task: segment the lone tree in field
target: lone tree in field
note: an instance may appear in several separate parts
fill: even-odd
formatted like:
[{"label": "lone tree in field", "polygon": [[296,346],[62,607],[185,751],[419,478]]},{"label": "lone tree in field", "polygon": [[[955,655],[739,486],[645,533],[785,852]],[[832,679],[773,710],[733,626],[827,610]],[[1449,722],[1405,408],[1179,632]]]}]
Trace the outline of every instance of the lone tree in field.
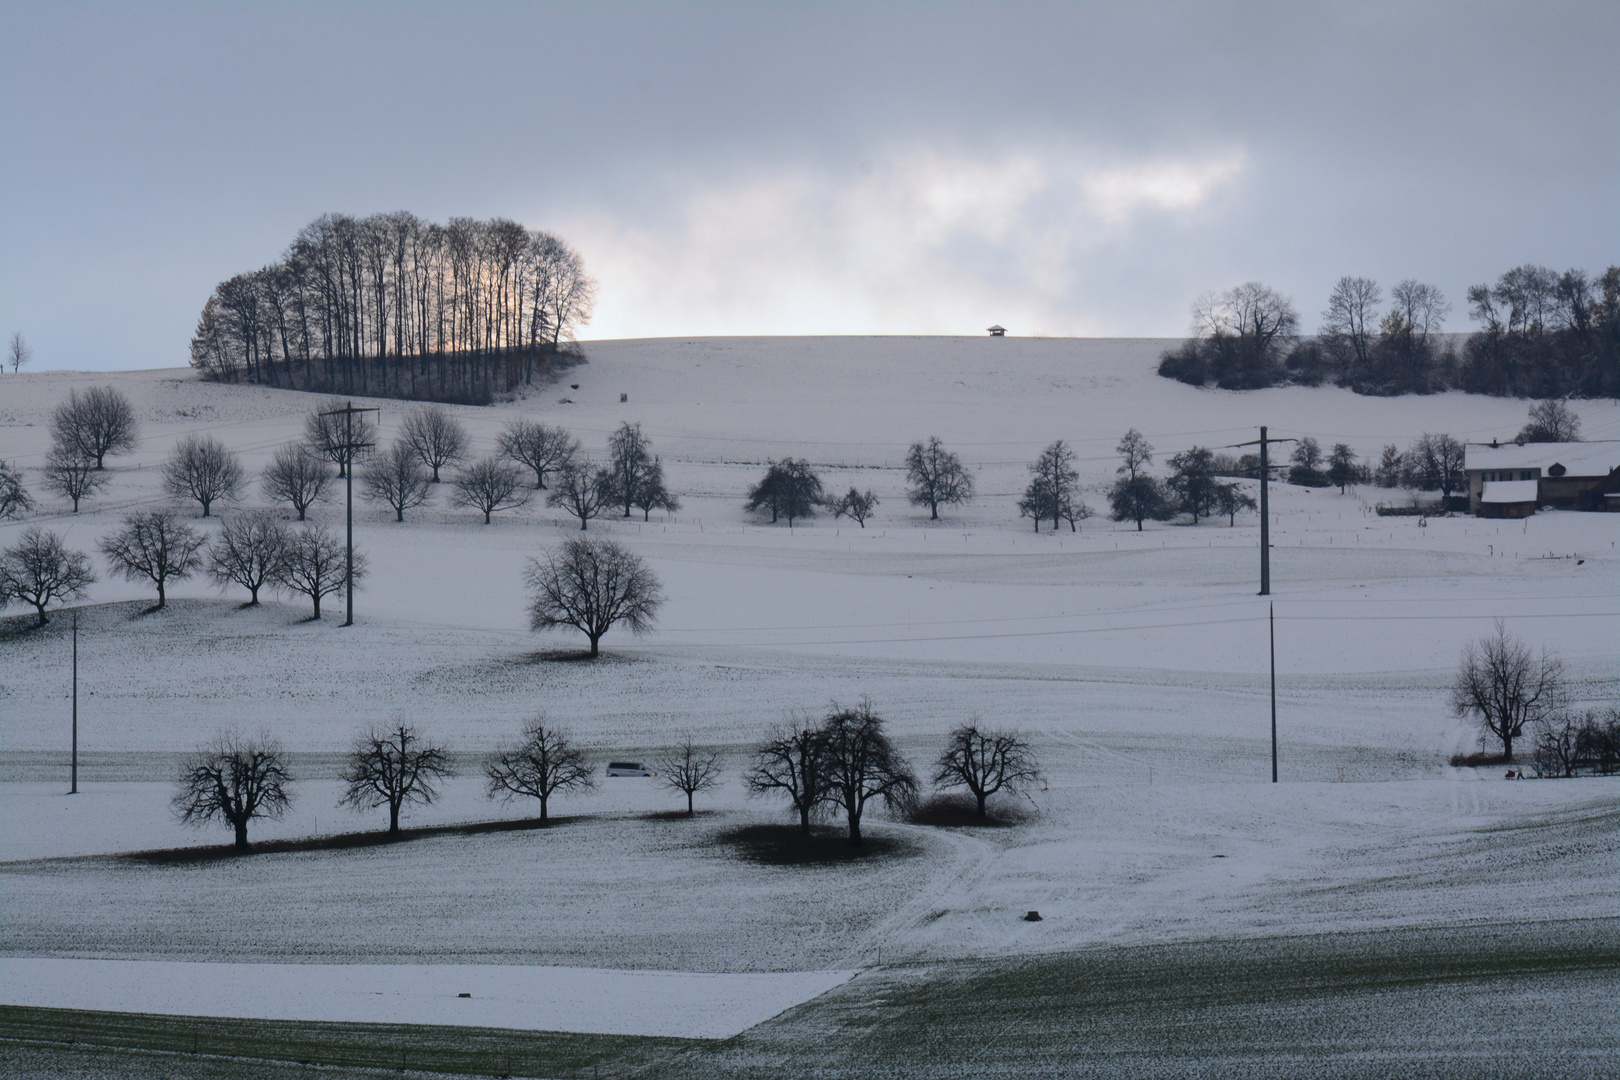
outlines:
[{"label": "lone tree in field", "polygon": [[1028,468],[1031,478],[1024,494],[1018,504],[1021,516],[1033,518],[1037,533],[1043,519],[1051,518],[1055,530],[1071,508],[1079,502],[1078,487],[1078,474],[1073,467],[1074,453],[1061,438],[1050,444]]},{"label": "lone tree in field", "polygon": [[695,815],[694,802],[695,794],[713,789],[719,784],[721,774],[720,757],[717,752],[700,749],[689,735],[670,752],[655,762],[655,768],[665,785],[686,795],[687,805],[687,816]]},{"label": "lone tree in field", "polygon": [[853,846],[862,845],[861,822],[866,805],[875,799],[891,810],[901,810],[914,805],[918,794],[917,778],[884,732],[884,721],[873,712],[869,702],[863,701],[857,708],[834,709],[823,722],[821,729],[824,746],[823,766],[828,801],[843,810],[848,829],[848,842]]},{"label": "lone tree in field", "polygon": [[532,630],[543,631],[566,627],[576,628],[589,638],[591,657],[599,656],[599,639],[616,624],[622,624],[637,636],[649,632],[663,598],[659,582],[640,557],[611,541],[580,538],[568,541],[529,563],[525,581],[532,594],[529,609]]},{"label": "lone tree in field", "polygon": [[769,461],[765,476],[750,489],[745,507],[750,513],[769,509],[772,523],[777,523],[779,517],[785,517],[790,527],[797,518],[814,516],[816,507],[822,504],[823,492],[821,480],[806,460],[787,458],[779,462]]},{"label": "lone tree in field", "polygon": [[1030,744],[1016,733],[982,730],[975,724],[967,724],[952,731],[946,748],[936,763],[934,783],[943,788],[966,788],[976,799],[978,817],[986,817],[986,798],[1001,792],[1016,794],[1043,783],[1036,757]]},{"label": "lone tree in field", "polygon": [[1195,526],[1201,517],[1209,516],[1216,504],[1218,482],[1214,470],[1213,453],[1207,448],[1195,446],[1189,450],[1172,456],[1169,460],[1172,474],[1168,482],[1179,510],[1191,514]]},{"label": "lone tree in field", "polygon": [[399,834],[401,808],[408,804],[431,805],[438,797],[436,781],[453,775],[453,767],[447,751],[442,747],[425,742],[415,728],[401,722],[388,730],[372,729],[356,738],[341,778],[346,786],[340,803],[361,811],[387,805],[389,809],[389,835]]},{"label": "lone tree in field", "polygon": [[551,797],[561,791],[585,791],[594,788],[595,780],[583,752],[572,744],[565,731],[547,723],[542,715],[524,727],[520,743],[499,751],[494,759],[486,765],[487,796],[508,801],[514,797],[532,797],[540,802],[540,821],[548,820],[548,805]]},{"label": "lone tree in field", "polygon": [[972,499],[974,491],[973,476],[963,465],[958,455],[945,449],[938,437],[930,436],[926,442],[914,442],[909,449],[906,461],[909,500],[912,505],[929,507],[932,521],[938,519],[940,505],[957,505]]},{"label": "lone tree in field", "polygon": [[396,522],[403,522],[405,510],[415,508],[427,502],[430,496],[430,485],[418,453],[401,439],[368,462],[363,471],[364,495],[368,500],[383,502],[396,512]]},{"label": "lone tree in field", "polygon": [[338,466],[338,478],[344,478],[350,465],[367,457],[376,443],[376,429],[374,424],[362,414],[331,415],[317,409],[306,418],[305,441],[312,452]]},{"label": "lone tree in field", "polygon": [[8,342],[3,366],[8,367],[15,375],[32,360],[32,349],[27,344],[22,334],[18,331],[13,333]]},{"label": "lone tree in field", "polygon": [[490,524],[493,512],[521,507],[529,501],[530,493],[523,485],[522,478],[517,469],[492,456],[475,462],[459,473],[453,481],[452,505],[477,509],[484,514],[484,524]]},{"label": "lone tree in field", "polygon": [[[346,586],[346,550],[344,544],[336,540],[324,526],[307,522],[299,532],[290,535],[285,557],[273,578],[274,583],[280,588],[309,597],[312,602],[312,622],[321,619],[321,600],[327,596],[342,596]],[[367,570],[367,563],[363,553],[355,551],[353,575],[356,587],[363,580]]]},{"label": "lone tree in field", "polygon": [[547,499],[547,506],[563,508],[580,521],[580,531],[586,531],[590,520],[600,515],[607,506],[611,505],[611,477],[605,469],[598,468],[588,457],[571,456],[559,466],[555,485]]},{"label": "lone tree in field", "polygon": [[1546,399],[1530,407],[1528,422],[1515,438],[1516,443],[1555,443],[1580,441],[1581,418],[1564,402],[1556,399]]},{"label": "lone tree in field", "polygon": [[1509,635],[1499,619],[1493,635],[1466,645],[1452,692],[1452,706],[1458,717],[1471,717],[1479,726],[1482,740],[1493,737],[1501,741],[1504,758],[1511,759],[1513,740],[1522,734],[1526,726],[1558,711],[1566,703],[1561,661],[1544,651],[1537,658],[1524,643]]},{"label": "lone tree in field", "polygon": [[510,421],[499,437],[497,444],[499,452],[503,457],[534,471],[536,477],[535,490],[544,490],[547,473],[555,471],[579,453],[578,444],[564,428],[544,425],[520,418]]},{"label": "lone tree in field", "polygon": [[24,484],[22,471],[4,460],[0,460],[0,520],[9,520],[22,517],[33,509],[34,503]]},{"label": "lone tree in field", "polygon": [[1597,715],[1590,711],[1583,721],[1572,710],[1562,709],[1541,717],[1534,728],[1533,760],[1542,772],[1555,777],[1573,777],[1582,759],[1589,724],[1595,721]]},{"label": "lone tree in field", "polygon": [[45,488],[71,501],[73,513],[78,513],[80,502],[94,493],[108,483],[108,475],[103,471],[98,471],[92,459],[82,455],[75,450],[58,446],[50,450],[43,472]]},{"label": "lone tree in field", "polygon": [[465,459],[469,438],[465,427],[455,420],[444,407],[436,404],[416,407],[407,416],[399,439],[412,450],[424,466],[431,471],[431,483],[440,483],[440,469]]},{"label": "lone tree in field", "polygon": [[801,836],[809,836],[812,818],[827,799],[826,745],[823,731],[805,716],[798,724],[773,734],[755,750],[754,762],[743,779],[751,794],[766,795],[779,793],[787,796],[798,818]]},{"label": "lone tree in field", "polygon": [[89,559],[84,553],[67,549],[57,534],[31,526],[22,535],[17,543],[5,549],[0,556],[0,596],[35,606],[38,618],[36,626],[44,626],[48,621],[45,609],[53,602],[84,597],[88,585],[96,581]]},{"label": "lone tree in field", "polygon": [[169,510],[132,513],[124,519],[122,528],[104,537],[99,546],[114,570],[130,581],[146,580],[156,588],[157,601],[152,610],[162,609],[166,602],[166,584],[189,577],[204,566],[203,546],[206,539]]},{"label": "lone tree in field", "polygon": [[290,443],[281,447],[261,475],[261,489],[269,500],[290,503],[297,512],[299,522],[306,520],[306,512],[310,506],[329,497],[329,489],[333,475],[326,463],[303,443]]},{"label": "lone tree in field", "polygon": [[1340,488],[1340,493],[1344,494],[1347,486],[1357,480],[1358,472],[1356,454],[1348,444],[1340,443],[1334,445],[1329,455],[1327,476],[1330,482]]},{"label": "lone tree in field", "polygon": [[1146,471],[1153,461],[1153,447],[1138,430],[1130,428],[1115,449],[1122,459],[1116,471],[1118,478],[1109,492],[1110,518],[1117,522],[1134,521],[1140,533],[1146,520],[1167,521],[1174,513],[1164,483]]},{"label": "lone tree in field", "polygon": [[190,435],[183,438],[163,468],[165,491],[175,499],[196,501],[201,507],[203,517],[208,517],[213,503],[238,498],[243,484],[243,472],[237,456],[211,436]]},{"label": "lone tree in field", "polygon": [[133,407],[125,395],[113,387],[93,387],[83,391],[71,390],[67,399],[54,410],[50,427],[55,448],[77,456],[93,460],[98,470],[104,468],[104,458],[109,455],[133,450],[137,442],[139,427]]},{"label": "lone tree in field", "polygon": [[233,731],[223,733],[192,755],[182,767],[171,803],[176,814],[185,825],[201,826],[217,819],[234,829],[236,851],[249,851],[248,824],[256,818],[280,819],[290,804],[292,779],[282,761],[281,745],[266,735],[251,739]]},{"label": "lone tree in field", "polygon": [[856,521],[860,527],[864,529],[864,523],[873,513],[875,508],[879,503],[877,496],[869,489],[863,493],[855,487],[851,486],[848,492],[835,501],[831,501],[827,504],[833,512],[835,518],[847,516]]},{"label": "lone tree in field", "polygon": [[274,583],[284,569],[291,541],[288,530],[272,511],[257,509],[238,513],[224,520],[220,531],[207,553],[208,574],[220,588],[235,584],[250,590],[250,600],[246,606],[258,606],[260,589]]}]

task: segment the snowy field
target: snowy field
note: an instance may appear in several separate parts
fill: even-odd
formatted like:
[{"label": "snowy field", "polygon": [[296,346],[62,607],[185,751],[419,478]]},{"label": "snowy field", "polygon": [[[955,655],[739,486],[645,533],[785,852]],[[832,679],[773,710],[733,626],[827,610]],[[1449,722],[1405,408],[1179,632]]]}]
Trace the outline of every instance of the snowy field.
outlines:
[{"label": "snowy field", "polygon": [[[1515,783],[1446,762],[1477,743],[1445,701],[1460,649],[1502,619],[1514,634],[1561,655],[1580,703],[1620,700],[1620,516],[1546,512],[1522,522],[1376,516],[1400,492],[1272,487],[1281,785],[1270,779],[1266,601],[1257,598],[1257,517],[1135,530],[1104,519],[1116,441],[1135,425],[1165,458],[1194,444],[1221,447],[1271,433],[1351,444],[1364,458],[1432,431],[1472,440],[1510,437],[1524,421],[1525,402],[1458,395],[1376,400],[1329,388],[1234,393],[1193,389],[1152,374],[1162,342],[927,338],[633,340],[590,344],[589,363],[505,406],[454,409],[484,455],[505,421],[520,414],[569,427],[598,458],[620,421],[641,422],[684,505],[677,514],[591,522],[590,533],[620,540],[648,559],[669,595],[653,636],[608,635],[598,664],[558,658],[581,641],[527,631],[521,576],[526,559],[578,527],[537,501],[488,525],[440,496],[396,525],[391,512],[358,502],[355,539],[372,563],[352,629],[288,600],[251,609],[195,580],[170,589],[170,608],[148,615],[137,585],[101,580],[80,623],[81,795],[66,796],[69,651],[65,617],[34,633],[17,614],[0,645],[0,953],[26,957],[374,964],[479,964],[752,973],[922,964],[1066,955],[1077,949],[1614,917],[1620,892],[1620,788],[1607,779]],[[479,760],[540,711],[570,727],[596,758],[653,756],[687,733],[725,754],[729,780],[691,821],[662,818],[680,799],[646,780],[614,780],[557,803],[558,828],[423,838],[399,845],[160,866],[122,853],[229,839],[180,828],[167,813],[169,783],[181,755],[226,723],[272,730],[290,750],[299,794],[285,822],[255,824],[254,838],[308,836],[386,824],[336,807],[342,751],[364,724],[405,716],[453,750],[460,768],[439,806],[411,811],[410,826],[535,813],[483,799]],[[751,743],[790,714],[869,696],[922,773],[947,732],[970,718],[1029,732],[1049,776],[1019,828],[968,831],[879,822],[899,855],[837,866],[766,867],[738,859],[719,837],[733,826],[782,819],[779,805],[747,798],[737,778]],[[258,471],[326,397],[196,382],[185,371],[11,375],[0,380],[0,454],[39,478],[50,410],[73,386],[118,385],[144,420],[140,450],[110,462],[115,482],[76,516],[47,496],[34,519],[88,552],[127,510],[161,504],[157,465],[183,434],[211,432]],[[883,501],[866,529],[818,517],[790,530],[750,520],[740,504],[767,459],[792,455],[818,463],[828,490],[871,486]],[[1076,533],[1034,533],[1015,511],[1028,462],[1055,437],[1075,445],[1087,501],[1099,512]],[[904,502],[906,445],[937,434],[978,472],[979,498],[936,522]],[[1616,403],[1580,402],[1586,438],[1620,438]],[[375,400],[390,439],[408,406]],[[341,528],[336,501],[313,516]],[[9,544],[28,522],[0,526]]]}]

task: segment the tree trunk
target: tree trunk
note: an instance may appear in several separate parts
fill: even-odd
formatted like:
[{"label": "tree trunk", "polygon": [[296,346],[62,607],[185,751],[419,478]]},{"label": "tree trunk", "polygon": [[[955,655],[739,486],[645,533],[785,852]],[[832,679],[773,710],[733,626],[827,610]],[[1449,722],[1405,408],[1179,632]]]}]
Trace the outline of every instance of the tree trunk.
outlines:
[{"label": "tree trunk", "polygon": [[156,608],[160,609],[165,606],[165,595],[164,582],[160,579],[157,583],[158,600]]},{"label": "tree trunk", "polygon": [[986,793],[982,792],[976,792],[977,804],[977,816],[983,819],[986,815]]},{"label": "tree trunk", "polygon": [[403,521],[403,511],[402,507],[396,507],[396,521],[402,523]]},{"label": "tree trunk", "polygon": [[803,805],[799,808],[800,818],[800,833],[807,838],[810,834],[810,807],[807,805]]},{"label": "tree trunk", "polygon": [[590,645],[590,656],[595,657],[599,655],[599,644],[600,634],[589,635]]},{"label": "tree trunk", "polygon": [[1503,750],[1503,757],[1511,762],[1512,756],[1512,744],[1514,735],[1504,732],[1502,736]]},{"label": "tree trunk", "polygon": [[931,520],[938,520],[937,503],[931,503]]},{"label": "tree trunk", "polygon": [[693,801],[693,791],[687,791],[688,807],[688,816],[690,817],[695,815],[695,811]]},{"label": "tree trunk", "polygon": [[398,802],[390,800],[390,822],[388,831],[390,835],[396,835],[400,833],[399,818],[400,807]]},{"label": "tree trunk", "polygon": [[848,842],[850,846],[862,846],[864,841],[861,833],[860,816],[859,811],[852,811],[847,814],[849,833]]},{"label": "tree trunk", "polygon": [[548,798],[545,792],[542,791],[540,798],[540,820],[543,822],[547,820],[547,815]]},{"label": "tree trunk", "polygon": [[259,604],[259,600],[258,596],[259,586],[253,584],[250,588],[250,594],[251,598],[248,606],[256,606]]},{"label": "tree trunk", "polygon": [[41,627],[47,624],[48,620],[46,614],[46,607],[44,603],[37,603],[36,605],[38,616],[37,626]]},{"label": "tree trunk", "polygon": [[489,525],[491,522],[491,510],[485,510],[485,519],[484,524]]},{"label": "tree trunk", "polygon": [[320,599],[319,595],[312,595],[313,617],[314,620],[319,620],[321,616]]},{"label": "tree trunk", "polygon": [[247,820],[244,818],[233,823],[235,832],[234,849],[238,851],[246,851],[250,849],[247,837]]}]

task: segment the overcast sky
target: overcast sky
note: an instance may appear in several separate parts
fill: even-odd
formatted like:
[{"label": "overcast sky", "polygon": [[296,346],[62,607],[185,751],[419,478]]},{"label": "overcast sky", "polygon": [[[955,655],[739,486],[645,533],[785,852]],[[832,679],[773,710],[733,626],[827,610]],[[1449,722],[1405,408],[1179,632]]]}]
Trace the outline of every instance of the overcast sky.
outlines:
[{"label": "overcast sky", "polygon": [[504,216],[566,237],[602,285],[590,337],[733,334],[976,333],[996,321],[1018,334],[1128,336],[1181,334],[1196,293],[1258,279],[1292,296],[1310,329],[1340,274],[1435,282],[1455,304],[1448,329],[1469,329],[1462,290],[1523,262],[1598,270],[1620,258],[1620,3],[1577,4],[869,3],[35,4],[6,0],[0,17],[0,335],[20,329],[35,349],[35,368],[128,368],[182,365],[201,306],[217,281],[275,260],[303,224],[323,213],[409,210],[427,219]]}]

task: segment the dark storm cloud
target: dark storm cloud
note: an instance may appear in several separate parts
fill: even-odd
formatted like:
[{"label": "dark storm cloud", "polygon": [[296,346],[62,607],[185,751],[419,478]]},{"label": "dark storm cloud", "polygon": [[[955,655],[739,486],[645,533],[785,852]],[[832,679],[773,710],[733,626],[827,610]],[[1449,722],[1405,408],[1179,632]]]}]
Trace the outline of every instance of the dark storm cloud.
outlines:
[{"label": "dark storm cloud", "polygon": [[512,217],[573,239],[604,286],[594,335],[754,332],[975,332],[992,320],[1032,333],[1177,334],[1193,293],[1256,277],[1292,293],[1310,323],[1340,273],[1434,280],[1457,302],[1465,285],[1523,261],[1596,268],[1615,259],[1619,10],[1615,5],[1277,4],[824,5],[7,5],[0,14],[0,330],[22,329],[43,366],[152,366],[182,363],[195,315],[215,281],[274,259],[299,226],[325,210]]}]

